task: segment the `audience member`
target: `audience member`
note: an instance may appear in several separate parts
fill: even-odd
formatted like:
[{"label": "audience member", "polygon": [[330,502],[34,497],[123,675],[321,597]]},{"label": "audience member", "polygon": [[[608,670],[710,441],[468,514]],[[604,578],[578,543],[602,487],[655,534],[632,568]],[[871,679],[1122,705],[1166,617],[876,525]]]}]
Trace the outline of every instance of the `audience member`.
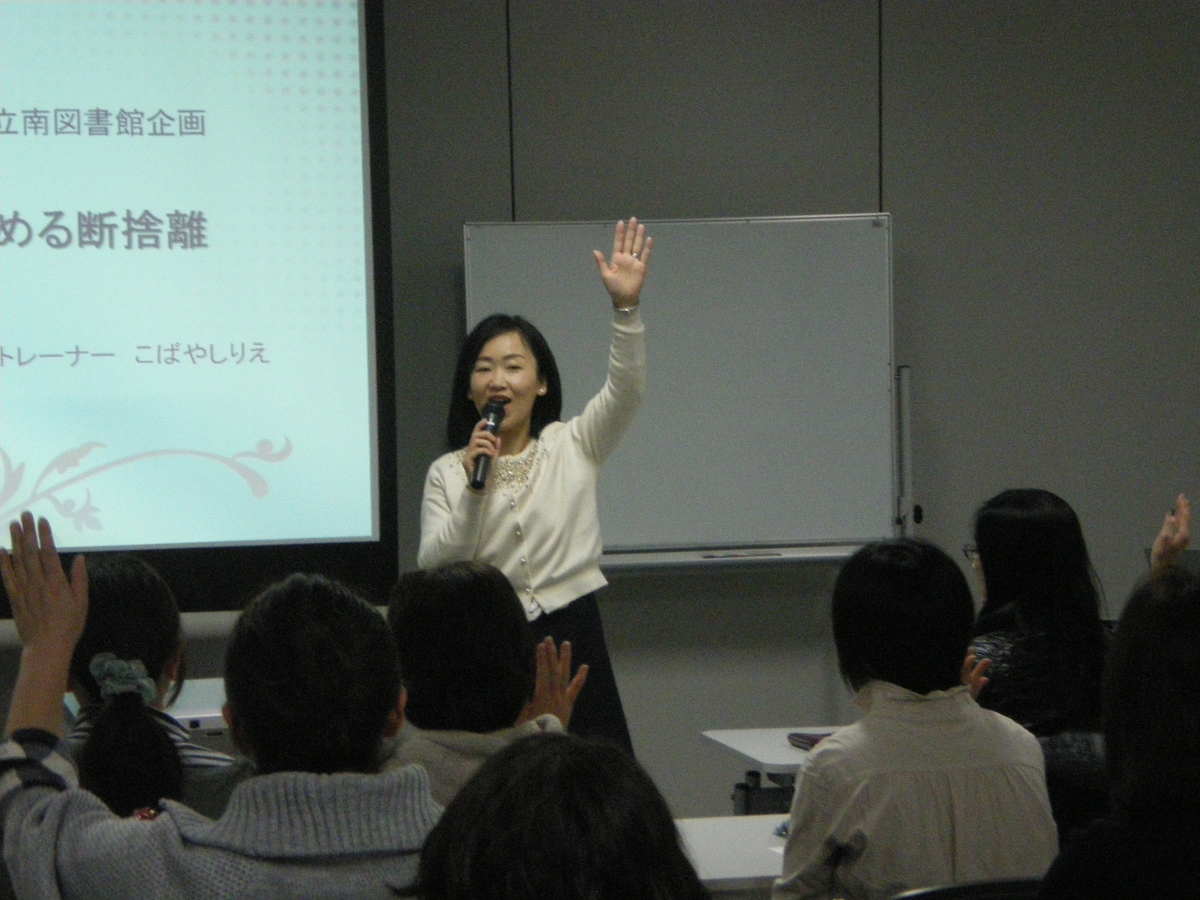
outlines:
[{"label": "audience member", "polygon": [[68,684],[79,705],[78,717],[60,749],[78,766],[80,784],[100,797],[121,817],[141,808],[157,808],[162,798],[176,799],[209,816],[220,814],[232,786],[247,769],[227,755],[194,744],[184,726],[162,710],[176,699],[184,681],[184,650],[179,611],[170,587],[152,567],[131,555],[98,555],[87,560],[89,602],[86,623],[71,660]]},{"label": "audience member", "polygon": [[972,648],[978,659],[991,659],[987,682],[978,695],[979,704],[1015,719],[1036,735],[1050,735],[1070,730],[1098,731],[1100,724],[1100,683],[1107,637],[1100,615],[1099,593],[1080,523],[1072,507],[1055,494],[1041,489],[1006,490],[984,503],[974,518],[975,562],[985,600],[974,627]]},{"label": "audience member", "polygon": [[986,683],[976,696],[980,705],[1011,717],[1039,737],[1045,758],[1049,796],[1061,837],[1106,812],[1100,690],[1108,631],[1101,619],[1099,591],[1080,523],[1072,507],[1054,493],[1038,489],[1008,489],[985,502],[975,516],[975,564],[985,601],[975,625],[970,653],[986,667]]},{"label": "audience member", "polygon": [[652,780],[623,748],[566,734],[551,734],[522,739],[491,756],[458,794],[427,839],[413,893],[425,900],[707,900],[707,893],[684,852],[671,813]]},{"label": "audience member", "polygon": [[382,738],[393,735],[404,719],[400,673],[390,630],[376,610],[345,587],[317,575],[295,575],[268,588],[243,611],[231,635],[226,662],[227,717],[235,744],[253,760],[259,773],[235,787],[225,811],[216,821],[167,799],[159,813],[120,819],[92,793],[74,786],[75,768],[55,750],[71,656],[85,625],[88,603],[88,575],[82,557],[76,557],[68,576],[60,565],[49,525],[27,514],[11,526],[13,553],[0,553],[0,565],[23,649],[8,722],[9,739],[0,750],[0,810],[4,823],[4,851],[17,896],[99,900],[107,898],[365,898],[390,896],[412,878],[421,844],[441,811],[429,795],[425,771],[415,766],[377,774]]},{"label": "audience member", "polygon": [[487,757],[523,736],[547,732],[561,732],[567,727],[575,700],[587,676],[586,665],[570,679],[571,645],[565,641],[560,653],[550,638],[536,645],[524,608],[504,573],[491,565],[467,561],[406,573],[396,582],[387,616],[396,641],[407,694],[406,720],[386,767],[418,763],[428,771],[433,799],[445,806]]},{"label": "audience member", "polygon": [[1036,738],[1012,720],[979,707],[961,681],[961,669],[973,619],[972,597],[962,571],[940,549],[921,541],[902,539],[869,544],[844,564],[833,590],[832,623],[840,670],[866,715],[857,723],[835,731],[809,752],[798,772],[781,877],[775,884],[773,898],[879,898],[907,889],[993,879],[1041,877],[1056,852],[1056,833],[1046,793],[1042,756]]},{"label": "audience member", "polygon": [[1200,897],[1200,839],[1195,824],[1200,814],[1200,661],[1200,580],[1175,565],[1190,536],[1190,507],[1182,494],[1154,545],[1152,576],[1134,591],[1116,629],[1103,681],[1104,725],[1112,815],[1093,824],[1066,844],[1043,883],[1043,897],[1056,898]]}]

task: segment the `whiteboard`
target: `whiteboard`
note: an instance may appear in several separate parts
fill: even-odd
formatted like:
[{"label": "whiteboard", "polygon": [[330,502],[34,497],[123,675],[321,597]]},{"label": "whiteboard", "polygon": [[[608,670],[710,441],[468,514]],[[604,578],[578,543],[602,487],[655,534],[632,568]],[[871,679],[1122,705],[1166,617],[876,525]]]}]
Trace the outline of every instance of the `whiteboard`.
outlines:
[{"label": "whiteboard", "polygon": [[[892,324],[890,216],[875,214],[645,222],[655,245],[641,305],[647,340],[648,386],[644,405],[619,448],[603,466],[598,497],[605,554],[856,544],[893,535],[897,504],[897,453]],[[533,322],[549,340],[563,379],[564,419],[576,415],[604,383],[613,314],[590,251],[611,252],[613,224],[607,223],[468,223],[464,229],[467,328],[494,311],[521,315]]]}]

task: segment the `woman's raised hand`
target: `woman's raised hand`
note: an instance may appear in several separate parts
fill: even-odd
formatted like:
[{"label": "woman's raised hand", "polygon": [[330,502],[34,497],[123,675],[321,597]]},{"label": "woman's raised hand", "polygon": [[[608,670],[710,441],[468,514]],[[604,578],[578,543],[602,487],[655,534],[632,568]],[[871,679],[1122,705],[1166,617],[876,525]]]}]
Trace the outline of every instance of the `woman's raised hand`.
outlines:
[{"label": "woman's raised hand", "polygon": [[599,250],[593,251],[603,283],[611,298],[613,305],[619,308],[629,308],[639,304],[641,290],[644,283],[654,240],[646,235],[645,226],[638,223],[636,217],[632,217],[628,223],[620,221],[616,224],[611,258],[607,260]]}]

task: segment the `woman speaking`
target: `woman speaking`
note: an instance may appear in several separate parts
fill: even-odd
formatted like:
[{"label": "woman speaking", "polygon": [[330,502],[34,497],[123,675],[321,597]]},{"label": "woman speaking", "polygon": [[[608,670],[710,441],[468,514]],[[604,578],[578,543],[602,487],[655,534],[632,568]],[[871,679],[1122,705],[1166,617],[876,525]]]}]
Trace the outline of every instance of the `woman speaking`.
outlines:
[{"label": "woman speaking", "polygon": [[574,662],[589,665],[586,685],[577,700],[570,723],[572,732],[632,746],[605,643],[594,592],[607,583],[598,565],[602,550],[597,512],[596,485],[600,466],[617,445],[641,403],[645,378],[644,330],[638,307],[653,244],[636,218],[616,223],[611,257],[593,251],[600,275],[614,307],[613,332],[606,384],[577,417],[561,423],[561,383],[554,358],[541,332],[521,317],[496,314],[484,319],[470,333],[458,357],[447,419],[447,439],[452,450],[432,463],[425,484],[418,563],[423,569],[447,562],[471,559],[492,564],[506,574],[522,601],[536,635],[571,642]]}]

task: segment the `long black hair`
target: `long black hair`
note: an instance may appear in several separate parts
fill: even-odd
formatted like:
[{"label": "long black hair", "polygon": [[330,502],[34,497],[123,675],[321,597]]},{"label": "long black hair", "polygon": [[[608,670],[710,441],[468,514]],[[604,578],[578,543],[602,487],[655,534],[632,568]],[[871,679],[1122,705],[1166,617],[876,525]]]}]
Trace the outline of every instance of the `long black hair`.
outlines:
[{"label": "long black hair", "polygon": [[1047,489],[1008,489],[986,501],[975,516],[974,534],[985,585],[985,603],[980,613],[976,634],[995,629],[988,620],[1009,618],[1024,630],[1048,633],[1068,643],[1100,648],[1101,630],[1099,591],[1078,516],[1067,502]]},{"label": "long black hair", "polygon": [[[182,640],[179,609],[173,594],[161,575],[148,564],[130,555],[97,555],[88,557],[89,603],[85,627],[73,654],[69,670],[71,686],[83,702],[102,705],[77,756],[80,784],[99,796],[117,815],[126,816],[141,807],[157,807],[162,798],[181,798],[183,769],[179,753],[152,709],[158,686],[172,661],[180,659],[172,701],[182,686]],[[146,696],[135,689],[108,695],[92,672],[92,664],[100,654],[111,654],[117,665],[144,667]]]},{"label": "long black hair", "polygon": [[[1099,589],[1078,518],[1066,500],[1044,489],[1014,489],[1005,491],[988,500],[976,514],[975,533],[986,598],[973,630],[975,636],[1008,631],[1023,648],[1008,670],[992,673],[992,681],[980,695],[980,704],[1018,719],[1035,734],[1046,735],[1069,729],[1097,730],[1101,719],[1101,683],[1108,634],[1101,618]],[[1040,697],[1035,710],[1028,703]]]},{"label": "long black hair", "polygon": [[537,328],[522,317],[505,314],[494,314],[480,321],[469,334],[460,351],[457,361],[451,391],[446,430],[447,442],[450,449],[458,449],[466,445],[474,428],[482,417],[471,398],[471,374],[484,345],[499,335],[518,332],[532,352],[536,361],[538,378],[546,385],[546,393],[535,398],[530,421],[530,435],[537,438],[544,426],[560,419],[562,407],[561,381],[556,361],[545,338]]}]

